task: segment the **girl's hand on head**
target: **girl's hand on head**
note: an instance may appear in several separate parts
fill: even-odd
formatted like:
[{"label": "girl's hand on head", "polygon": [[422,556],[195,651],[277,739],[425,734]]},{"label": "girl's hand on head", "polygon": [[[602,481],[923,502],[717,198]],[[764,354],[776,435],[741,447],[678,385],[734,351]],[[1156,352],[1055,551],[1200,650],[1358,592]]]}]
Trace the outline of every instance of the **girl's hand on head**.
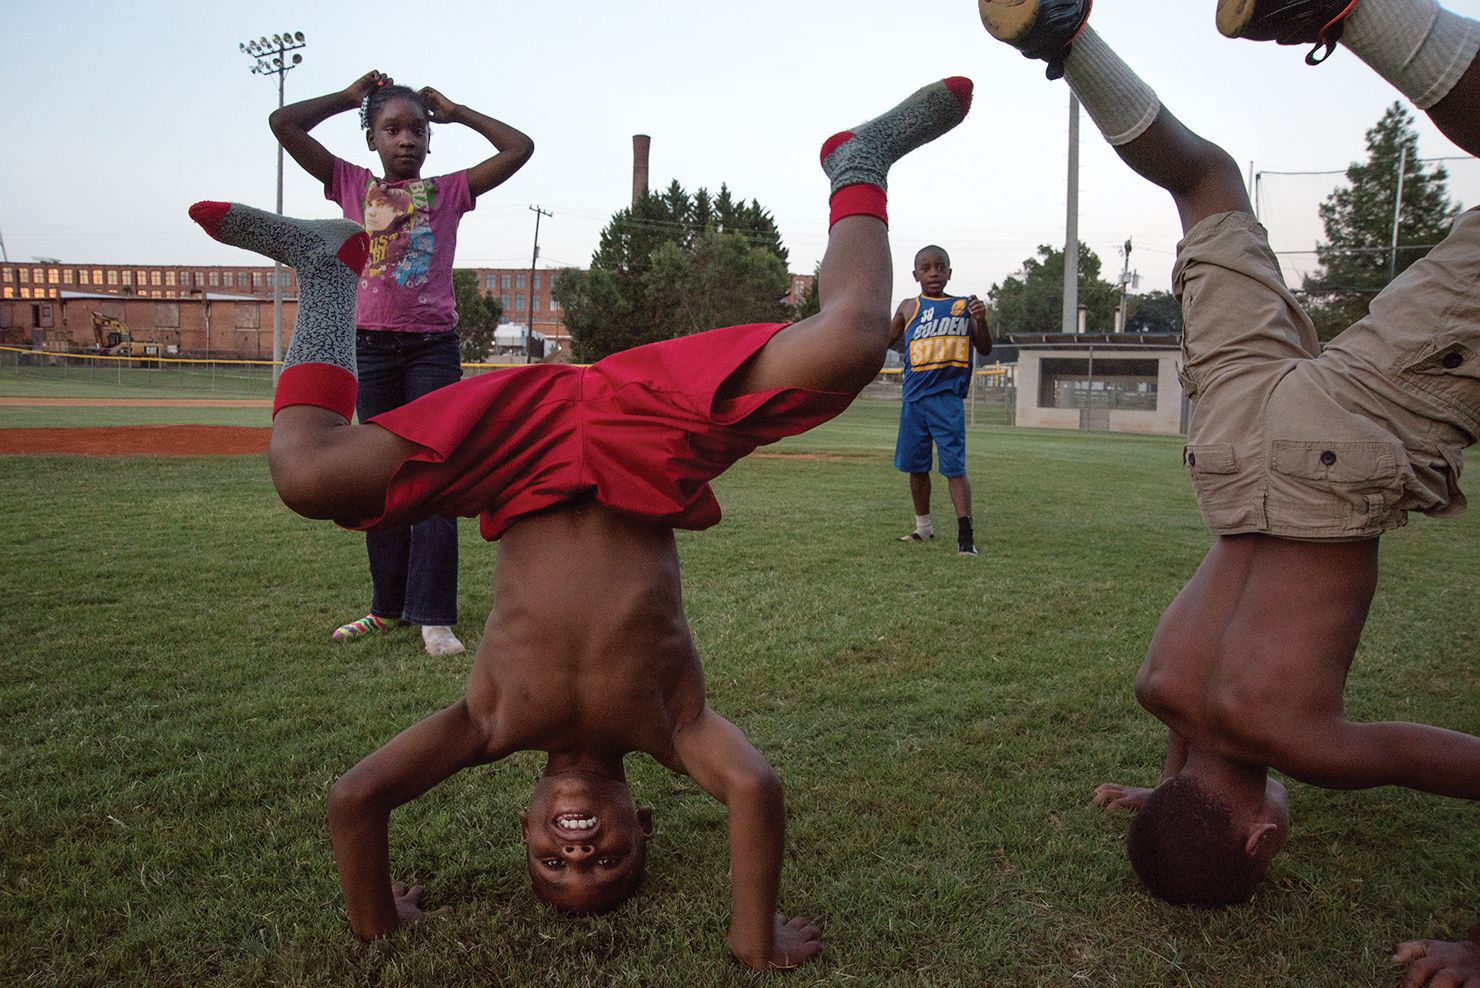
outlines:
[{"label": "girl's hand on head", "polygon": [[377,70],[371,70],[352,83],[345,91],[346,95],[352,97],[357,105],[365,99],[372,91],[381,86],[392,84],[393,79]]},{"label": "girl's hand on head", "polygon": [[456,105],[435,89],[429,86],[422,88],[419,92],[427,109],[430,121],[434,123],[441,123],[452,122],[456,111]]}]

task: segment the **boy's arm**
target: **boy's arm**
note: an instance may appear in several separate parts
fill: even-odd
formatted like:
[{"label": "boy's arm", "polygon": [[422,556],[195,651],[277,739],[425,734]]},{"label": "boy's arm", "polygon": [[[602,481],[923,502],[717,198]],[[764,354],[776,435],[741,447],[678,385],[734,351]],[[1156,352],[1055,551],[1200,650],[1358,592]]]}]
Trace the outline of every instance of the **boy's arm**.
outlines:
[{"label": "boy's arm", "polygon": [[1300,781],[1331,789],[1360,789],[1394,785],[1440,795],[1480,801],[1480,737],[1429,725],[1403,722],[1352,723],[1339,716],[1302,717],[1297,714],[1268,724],[1269,736],[1259,742],[1252,738],[1234,740],[1230,746],[1236,755],[1256,755],[1272,767]]},{"label": "boy's arm", "polygon": [[[1092,796],[1092,804],[1103,807],[1108,813],[1123,809],[1134,812],[1140,809],[1155,789],[1114,783],[1104,783],[1097,787]],[[1168,728],[1168,738],[1163,770],[1158,784],[1168,781],[1179,773],[1186,762],[1187,752],[1185,739],[1174,730]]]},{"label": "boy's arm", "polygon": [[968,310],[971,322],[970,329],[972,340],[978,352],[984,356],[990,354],[993,348],[994,342],[986,322],[986,305],[977,297],[973,295],[969,297]]},{"label": "boy's arm", "polygon": [[329,798],[329,826],[339,876],[352,929],[361,939],[374,940],[422,917],[418,907],[419,889],[397,893],[390,879],[388,827],[391,810],[415,798],[463,768],[493,760],[486,736],[469,714],[463,700],[416,723],[356,765],[332,787]]},{"label": "boy's arm", "polygon": [[421,91],[433,123],[460,123],[474,130],[486,139],[498,150],[498,154],[469,168],[467,174],[470,195],[475,198],[506,181],[528,161],[534,150],[533,140],[519,130],[464,105],[453,103],[432,87],[425,87]]},{"label": "boy's arm", "polygon": [[292,158],[307,172],[327,188],[333,179],[334,156],[319,142],[308,134],[310,130],[330,117],[358,107],[364,98],[377,86],[391,83],[392,79],[373,69],[361,77],[344,90],[288,105],[273,112],[269,118],[269,124],[275,136]]},{"label": "boy's arm", "polygon": [[781,782],[776,772],[735,726],[706,706],[700,717],[677,731],[672,742],[678,761],[694,781],[728,808],[732,885],[732,913],[729,936],[729,948],[740,961],[755,969],[796,967],[817,954],[822,949],[818,928],[800,917],[787,921],[776,909],[784,845],[784,806]]},{"label": "boy's arm", "polygon": [[888,346],[892,347],[898,342],[904,331],[908,322],[908,317],[904,314],[907,302],[901,302],[891,320],[891,334]]}]

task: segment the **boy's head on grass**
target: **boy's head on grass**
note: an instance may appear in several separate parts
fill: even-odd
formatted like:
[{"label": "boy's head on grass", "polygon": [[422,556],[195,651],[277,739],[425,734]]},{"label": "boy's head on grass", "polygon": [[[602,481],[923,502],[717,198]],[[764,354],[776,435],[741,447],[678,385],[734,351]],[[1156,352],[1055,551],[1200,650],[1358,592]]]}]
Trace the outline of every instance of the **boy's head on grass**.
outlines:
[{"label": "boy's head on grass", "polygon": [[914,259],[913,276],[927,295],[941,296],[951,276],[950,260],[946,250],[935,245],[928,245],[917,252]]},{"label": "boy's head on grass", "polygon": [[575,915],[597,915],[620,906],[640,886],[645,868],[647,840],[653,832],[652,810],[637,807],[624,780],[581,769],[543,774],[532,793],[527,811],[519,814],[532,888],[538,898],[562,912]]},{"label": "boy's head on grass", "polygon": [[365,130],[368,149],[378,153],[386,179],[394,181],[418,178],[429,147],[430,117],[424,97],[418,92],[404,85],[384,84],[371,91],[362,108],[361,123]]},{"label": "boy's head on grass", "polygon": [[1161,784],[1132,818],[1126,849],[1135,873],[1153,894],[1171,904],[1216,907],[1248,902],[1288,834],[1289,821],[1283,786],[1271,779],[1262,802],[1232,800],[1224,793],[1215,793],[1184,773]]}]

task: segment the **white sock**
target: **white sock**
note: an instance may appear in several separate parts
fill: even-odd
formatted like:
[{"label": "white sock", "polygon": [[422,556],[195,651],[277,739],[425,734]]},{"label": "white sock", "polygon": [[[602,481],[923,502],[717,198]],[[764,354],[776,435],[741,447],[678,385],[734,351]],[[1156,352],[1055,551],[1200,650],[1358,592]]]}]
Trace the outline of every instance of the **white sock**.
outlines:
[{"label": "white sock", "polygon": [[922,537],[929,537],[933,536],[933,524],[931,515],[915,515],[915,532]]},{"label": "white sock", "polygon": [[1420,109],[1428,110],[1449,93],[1480,49],[1480,23],[1443,9],[1435,0],[1359,0],[1343,27],[1341,43],[1402,92]]},{"label": "white sock", "polygon": [[435,626],[423,625],[421,630],[423,639],[428,653],[434,656],[444,656],[458,654],[465,650],[464,646],[448,626]]},{"label": "white sock", "polygon": [[1074,42],[1065,64],[1065,79],[1109,144],[1117,146],[1128,143],[1141,135],[1155,120],[1161,105],[1156,93],[1128,67],[1091,27],[1086,25]]}]

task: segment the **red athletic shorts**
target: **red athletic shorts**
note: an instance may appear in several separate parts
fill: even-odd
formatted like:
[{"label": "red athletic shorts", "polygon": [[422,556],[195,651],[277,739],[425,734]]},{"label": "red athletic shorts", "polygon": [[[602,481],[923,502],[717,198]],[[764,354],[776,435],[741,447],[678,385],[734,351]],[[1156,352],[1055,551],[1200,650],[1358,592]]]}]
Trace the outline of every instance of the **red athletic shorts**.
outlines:
[{"label": "red athletic shorts", "polygon": [[678,528],[701,530],[719,522],[721,511],[708,482],[757,447],[805,431],[837,415],[852,401],[854,394],[779,388],[721,400],[716,397],[723,383],[785,325],[757,324],[720,329],[639,347],[613,355],[589,367],[534,365],[472,377],[372,418],[370,422],[422,447],[400,466],[388,485],[384,509],[380,516],[339,521],[344,527],[369,530],[403,526],[431,515],[479,516],[482,537],[494,541],[521,516],[585,498],[642,519]]}]

